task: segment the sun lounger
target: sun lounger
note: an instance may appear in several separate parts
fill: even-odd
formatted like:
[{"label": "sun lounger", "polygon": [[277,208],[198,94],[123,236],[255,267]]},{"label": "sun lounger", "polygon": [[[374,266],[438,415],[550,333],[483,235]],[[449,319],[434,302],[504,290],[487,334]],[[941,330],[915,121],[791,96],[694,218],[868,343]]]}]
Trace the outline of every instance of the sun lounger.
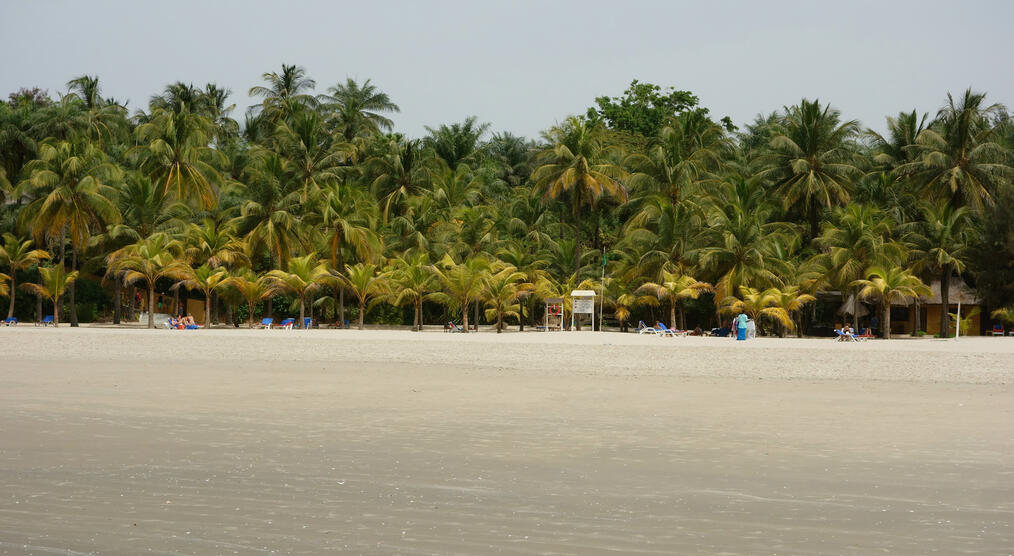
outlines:
[{"label": "sun lounger", "polygon": [[273,323],[273,318],[263,318],[259,326],[262,328],[266,329],[270,329]]},{"label": "sun lounger", "polygon": [[452,321],[450,321],[446,330],[447,332],[456,333],[464,333],[465,331],[464,329],[457,325]]},{"label": "sun lounger", "polygon": [[673,329],[669,329],[665,324],[659,321],[657,322],[655,327],[659,335],[663,337],[665,336],[674,337],[678,336],[678,331]]},{"label": "sun lounger", "polygon": [[312,317],[305,317],[303,320],[303,329],[306,330],[310,329],[312,325]]},{"label": "sun lounger", "polygon": [[294,318],[287,318],[282,321],[278,326],[279,328],[288,330],[292,330],[295,320]]},{"label": "sun lounger", "polygon": [[638,334],[650,334],[655,335],[659,334],[659,330],[655,328],[647,326],[643,321],[639,321],[637,329]]},{"label": "sun lounger", "polygon": [[1005,336],[1005,330],[1002,324],[994,324],[991,331],[991,336]]},{"label": "sun lounger", "polygon": [[52,315],[46,315],[42,320],[40,324],[44,326],[49,326],[47,325],[52,324],[55,326],[54,316]]},{"label": "sun lounger", "polygon": [[15,326],[19,323],[18,322],[17,318],[13,317],[9,317],[5,319],[4,318],[3,324],[6,326]]}]

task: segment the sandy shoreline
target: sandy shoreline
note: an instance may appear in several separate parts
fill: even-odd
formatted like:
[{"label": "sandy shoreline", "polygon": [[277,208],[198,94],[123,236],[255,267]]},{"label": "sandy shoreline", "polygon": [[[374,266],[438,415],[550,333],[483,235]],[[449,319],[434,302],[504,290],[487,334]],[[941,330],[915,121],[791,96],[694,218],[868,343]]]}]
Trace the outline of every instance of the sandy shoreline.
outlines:
[{"label": "sandy shoreline", "polygon": [[0,331],[0,554],[250,554],[314,554],[329,550],[358,554],[780,554],[1007,554],[1014,545],[1014,385],[1014,339],[874,342],[853,346],[818,340],[761,340],[745,344],[711,339],[659,339],[616,334],[483,334],[467,336],[383,331],[163,331],[18,327]]}]

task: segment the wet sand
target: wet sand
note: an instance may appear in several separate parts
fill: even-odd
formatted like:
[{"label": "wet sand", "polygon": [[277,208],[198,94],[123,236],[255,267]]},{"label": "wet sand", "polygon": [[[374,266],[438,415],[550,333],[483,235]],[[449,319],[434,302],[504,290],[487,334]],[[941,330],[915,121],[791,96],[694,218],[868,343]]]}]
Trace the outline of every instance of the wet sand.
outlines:
[{"label": "wet sand", "polygon": [[663,339],[604,333],[468,335],[399,332],[222,330],[189,332],[21,327],[0,330],[0,554],[315,554],[327,551],[373,554],[1011,554],[1014,545],[1014,339],[970,338],[959,341],[898,341],[845,345],[823,340],[763,339],[745,345],[718,339]]}]

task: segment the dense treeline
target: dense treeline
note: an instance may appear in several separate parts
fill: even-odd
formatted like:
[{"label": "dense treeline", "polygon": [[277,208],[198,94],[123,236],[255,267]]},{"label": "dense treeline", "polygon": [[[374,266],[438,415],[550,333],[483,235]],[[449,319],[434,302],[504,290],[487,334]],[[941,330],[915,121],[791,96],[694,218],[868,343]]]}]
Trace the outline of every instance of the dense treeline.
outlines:
[{"label": "dense treeline", "polygon": [[[11,298],[7,315],[36,320],[52,305],[56,318],[91,319],[98,313],[118,321],[140,308],[157,306],[157,294],[205,299],[205,319],[240,323],[264,314],[313,314],[318,322],[440,323],[534,324],[540,320],[539,301],[581,288],[602,289],[609,323],[658,318],[675,327],[711,326],[729,312],[746,311],[771,333],[800,332],[836,317],[816,311],[817,294],[854,295],[882,311],[885,334],[889,334],[890,303],[927,294],[926,284],[960,274],[1001,318],[1013,316],[1014,272],[1014,125],[1004,107],[971,90],[947,99],[933,117],[912,111],[887,118],[887,134],[870,131],[819,101],[801,100],[737,130],[727,118],[716,121],[693,94],[634,81],[621,97],[600,97],[584,116],[566,118],[534,140],[491,131],[476,118],[433,128],[420,140],[393,131],[394,101],[368,80],[318,88],[301,67],[285,66],[248,91],[259,102],[237,122],[227,90],[174,82],[135,114],[101,92],[98,77],[77,77],[57,99],[37,89],[18,91],[0,106],[0,232],[5,233],[0,258],[0,294]],[[943,280],[941,293],[946,308],[950,280]],[[945,310],[939,334],[950,333]]]}]

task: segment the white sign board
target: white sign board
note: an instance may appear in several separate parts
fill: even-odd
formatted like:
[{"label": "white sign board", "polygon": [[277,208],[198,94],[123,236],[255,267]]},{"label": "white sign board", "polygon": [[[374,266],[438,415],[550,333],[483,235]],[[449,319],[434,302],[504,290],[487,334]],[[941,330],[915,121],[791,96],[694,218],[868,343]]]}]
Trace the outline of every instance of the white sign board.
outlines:
[{"label": "white sign board", "polygon": [[573,313],[578,314],[594,314],[594,298],[575,298],[573,301]]}]

